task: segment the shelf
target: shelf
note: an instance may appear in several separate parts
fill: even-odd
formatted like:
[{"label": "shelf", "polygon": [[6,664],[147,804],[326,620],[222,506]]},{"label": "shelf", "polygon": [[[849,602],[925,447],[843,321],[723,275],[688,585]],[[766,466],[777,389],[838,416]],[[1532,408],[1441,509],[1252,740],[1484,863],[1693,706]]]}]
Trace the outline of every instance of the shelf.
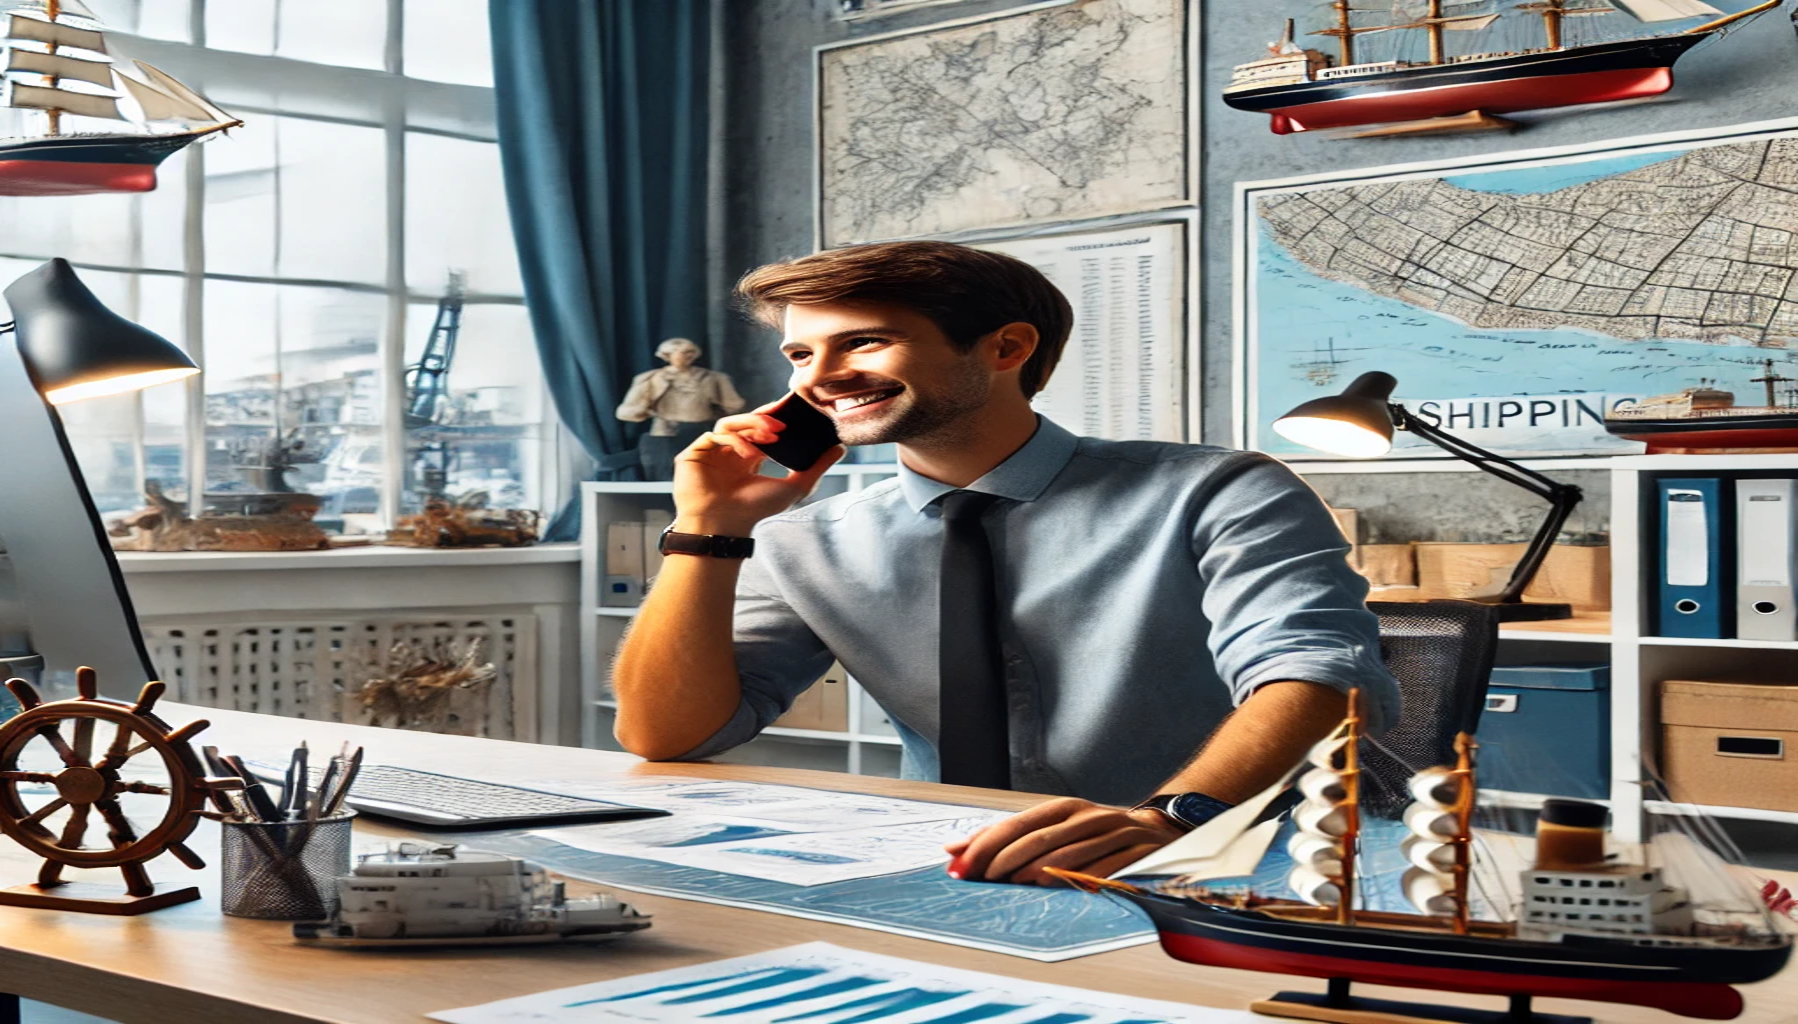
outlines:
[{"label": "shelf", "polygon": [[578,562],[581,556],[578,543],[539,543],[522,547],[426,548],[372,544],[320,550],[248,552],[117,552],[117,561],[127,574],[166,572],[296,569],[417,568],[484,566]]},{"label": "shelf", "polygon": [[[1481,471],[1478,467],[1445,454],[1440,456],[1361,460],[1337,460],[1273,455],[1295,472],[1302,474],[1346,474],[1434,472],[1473,473]],[[1526,468],[1547,472],[1574,470],[1606,470],[1612,467],[1613,456],[1571,456],[1518,459],[1518,463]]]},{"label": "shelf", "polygon": [[1657,637],[1643,636],[1639,642],[1644,646],[1699,647],[1741,649],[1784,650],[1798,650],[1798,641],[1745,640],[1741,639],[1710,638]]},{"label": "shelf", "polygon": [[1500,624],[1500,639],[1572,642],[1609,643],[1611,639],[1612,621],[1610,612],[1575,612],[1571,619]]},{"label": "shelf", "polygon": [[1648,799],[1645,803],[1645,809],[1651,813],[1675,815],[1703,814],[1715,818],[1763,821],[1798,825],[1798,812],[1711,805],[1697,805]]},{"label": "shelf", "polygon": [[606,606],[598,606],[593,609],[598,616],[632,618],[638,614],[641,606],[616,607]]},{"label": "shelf", "polygon": [[1798,470],[1798,453],[1769,453],[1763,454],[1689,455],[1643,455],[1615,458],[1611,460],[1611,468],[1636,471],[1693,470],[1729,471],[1736,470]]}]

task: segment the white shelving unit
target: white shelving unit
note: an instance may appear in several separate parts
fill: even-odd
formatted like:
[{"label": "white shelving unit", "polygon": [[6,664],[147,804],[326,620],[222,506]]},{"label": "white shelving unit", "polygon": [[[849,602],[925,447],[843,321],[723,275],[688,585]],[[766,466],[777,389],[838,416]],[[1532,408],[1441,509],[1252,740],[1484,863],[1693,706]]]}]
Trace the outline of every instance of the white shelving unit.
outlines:
[{"label": "white shelving unit", "polygon": [[[591,747],[608,746],[615,703],[610,696],[609,675],[611,657],[638,609],[634,607],[609,607],[600,605],[600,587],[604,577],[604,541],[607,523],[640,520],[648,509],[673,510],[672,485],[665,482],[589,482],[582,485],[581,588],[580,634],[581,666],[582,744]],[[845,770],[858,774],[878,771],[876,761],[895,766],[900,741],[896,734],[876,730],[877,709],[851,677],[848,681],[846,731],[769,727],[755,743],[767,748],[782,743],[793,749],[772,751],[774,761],[811,767],[817,765],[817,747],[831,748]],[[839,464],[830,468],[812,500],[861,489],[893,476],[898,468],[890,464]]]}]

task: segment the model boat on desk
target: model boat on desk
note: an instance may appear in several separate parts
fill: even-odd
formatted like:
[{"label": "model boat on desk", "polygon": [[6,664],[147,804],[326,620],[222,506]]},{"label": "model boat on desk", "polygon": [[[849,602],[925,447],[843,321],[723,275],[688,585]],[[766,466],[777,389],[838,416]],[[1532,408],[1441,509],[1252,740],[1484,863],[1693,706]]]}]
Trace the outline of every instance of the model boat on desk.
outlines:
[{"label": "model boat on desk", "polygon": [[1700,379],[1699,385],[1611,410],[1605,416],[1606,430],[1616,436],[1646,443],[1649,454],[1691,450],[1733,449],[1737,450],[1798,449],[1798,390],[1788,387],[1794,380],[1775,373],[1773,360],[1765,360],[1762,375],[1750,381],[1765,386],[1765,405],[1737,406],[1735,393],[1716,387],[1714,381]]},{"label": "model boat on desk", "polygon": [[1407,122],[1411,131],[1514,127],[1495,114],[1650,97],[1672,87],[1672,65],[1691,48],[1779,5],[1779,0],[1766,0],[1731,15],[1699,0],[1475,0],[1396,0],[1380,4],[1336,0],[1321,7],[1323,24],[1310,34],[1335,37],[1335,56],[1295,44],[1291,20],[1281,41],[1270,45],[1267,57],[1237,66],[1222,98],[1230,107],[1270,115],[1275,134]]},{"label": "model boat on desk", "polygon": [[[124,74],[108,61],[106,36],[85,9],[71,0],[0,5],[7,18],[4,107],[44,112],[47,132],[35,137],[0,139],[0,195],[33,196],[152,191],[156,186],[156,168],[168,157],[192,143],[242,123],[161,70],[140,61],[134,63],[140,78]],[[133,101],[141,131],[63,133],[63,116],[128,121],[117,101],[128,96]]]},{"label": "model boat on desk", "polygon": [[[1642,859],[1606,853],[1605,807],[1578,801],[1549,801],[1539,819],[1532,862],[1518,865],[1521,900],[1475,891],[1476,848],[1485,848],[1472,823],[1476,797],[1472,736],[1461,734],[1455,766],[1427,768],[1412,777],[1402,823],[1364,821],[1358,754],[1360,723],[1354,698],[1343,728],[1312,750],[1285,852],[1293,862],[1280,888],[1220,884],[1220,878],[1242,875],[1240,844],[1258,830],[1270,841],[1265,822],[1245,829],[1278,788],[1246,804],[1247,812],[1229,821],[1223,816],[1121,874],[1161,873],[1190,850],[1200,855],[1174,868],[1188,873],[1137,884],[1062,873],[1072,883],[1130,901],[1151,916],[1165,951],[1176,959],[1201,964],[1331,979],[1328,997],[1283,993],[1252,1008],[1272,1015],[1335,1021],[1380,1020],[1368,1013],[1401,1013],[1406,1021],[1485,1019],[1548,1022],[1570,1019],[1529,1014],[1530,997],[1550,996],[1634,1004],[1699,1018],[1729,1019],[1744,1005],[1732,985],[1762,980],[1781,970],[1790,956],[1791,937],[1777,928],[1759,898],[1684,832],[1667,832],[1645,846]],[[1442,1008],[1351,999],[1347,987],[1357,982],[1511,997],[1512,1017],[1470,1017]],[[1371,909],[1361,895],[1372,841],[1383,834],[1403,855],[1397,888],[1415,910]],[[1703,900],[1670,874],[1674,865],[1706,876]]]}]

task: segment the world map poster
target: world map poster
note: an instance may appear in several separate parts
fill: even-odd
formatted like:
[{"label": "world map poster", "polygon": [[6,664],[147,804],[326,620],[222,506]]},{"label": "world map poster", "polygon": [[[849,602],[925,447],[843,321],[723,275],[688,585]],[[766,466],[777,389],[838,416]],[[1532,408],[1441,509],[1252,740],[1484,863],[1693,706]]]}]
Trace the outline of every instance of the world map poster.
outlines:
[{"label": "world map poster", "polygon": [[1174,206],[1189,198],[1186,0],[1082,0],[1078,3],[1039,5],[993,17],[820,48],[818,71],[818,138],[819,236],[824,247],[1052,220],[1061,221]]},{"label": "world map poster", "polygon": [[[1798,124],[1693,137],[1622,140],[1589,152],[1509,157],[1501,164],[1359,172],[1322,181],[1242,183],[1239,224],[1246,230],[1238,269],[1246,445],[1278,455],[1317,455],[1271,432],[1272,421],[1303,401],[1335,393],[1360,373],[1380,369],[1399,379],[1395,400],[1466,440],[1506,455],[1629,454],[1642,449],[1605,431],[1605,411],[1705,383],[1732,393],[1742,406],[1789,405],[1798,358]],[[1390,458],[1442,454],[1421,439],[1400,432]]]}]

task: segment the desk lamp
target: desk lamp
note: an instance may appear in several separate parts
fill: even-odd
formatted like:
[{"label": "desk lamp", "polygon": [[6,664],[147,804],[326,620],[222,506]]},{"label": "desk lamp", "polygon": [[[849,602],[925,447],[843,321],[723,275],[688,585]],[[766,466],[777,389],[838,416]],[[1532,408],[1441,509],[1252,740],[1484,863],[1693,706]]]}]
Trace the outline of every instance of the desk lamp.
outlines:
[{"label": "desk lamp", "polygon": [[1571,618],[1571,607],[1563,603],[1523,603],[1522,594],[1536,574],[1569,515],[1584,496],[1579,487],[1558,482],[1447,433],[1389,399],[1398,381],[1390,374],[1374,371],[1359,375],[1340,395],[1306,401],[1274,422],[1273,429],[1288,440],[1328,453],[1356,458],[1375,458],[1391,450],[1394,430],[1404,430],[1429,441],[1458,458],[1549,501],[1550,512],[1502,588],[1474,593],[1469,599],[1501,606],[1500,621],[1522,621]]},{"label": "desk lamp", "polygon": [[67,261],[56,258],[13,282],[3,294],[15,320],[0,327],[0,434],[8,455],[0,475],[0,542],[8,558],[0,561],[0,663],[35,652],[48,672],[71,675],[80,664],[95,667],[101,681],[119,695],[134,694],[144,681],[155,677],[119,567],[55,406],[82,399],[134,390],[195,375],[200,369],[172,343],[108,310],[79,279]]}]

